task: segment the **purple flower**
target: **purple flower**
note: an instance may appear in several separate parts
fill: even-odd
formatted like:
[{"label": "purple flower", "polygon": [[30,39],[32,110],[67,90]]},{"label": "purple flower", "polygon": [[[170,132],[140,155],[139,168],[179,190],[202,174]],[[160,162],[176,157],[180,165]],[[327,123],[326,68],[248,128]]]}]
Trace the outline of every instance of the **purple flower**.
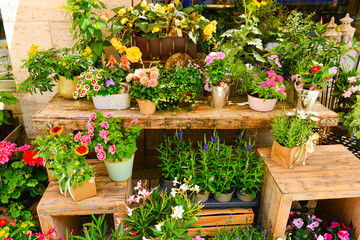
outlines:
[{"label": "purple flower", "polygon": [[182,138],[182,132],[181,127],[178,132],[178,138],[181,142]]},{"label": "purple flower", "polygon": [[115,86],[115,82],[112,80],[110,79],[106,81],[106,85],[107,87],[114,86]]},{"label": "purple flower", "polygon": [[217,141],[216,135],[214,133],[212,140],[213,138],[213,143],[216,143]]},{"label": "purple flower", "polygon": [[207,151],[208,149],[207,143],[205,141],[203,148],[204,151]]},{"label": "purple flower", "polygon": [[251,149],[251,144],[249,143],[247,147],[247,151],[250,151]]},{"label": "purple flower", "polygon": [[217,143],[216,150],[214,151],[219,152],[220,148],[220,145],[218,144]]}]

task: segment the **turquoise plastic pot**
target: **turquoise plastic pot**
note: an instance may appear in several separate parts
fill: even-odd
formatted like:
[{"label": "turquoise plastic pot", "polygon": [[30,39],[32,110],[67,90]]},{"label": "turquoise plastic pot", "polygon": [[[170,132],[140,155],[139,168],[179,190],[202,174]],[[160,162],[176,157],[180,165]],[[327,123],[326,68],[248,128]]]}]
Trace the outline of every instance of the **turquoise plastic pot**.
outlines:
[{"label": "turquoise plastic pot", "polygon": [[118,161],[112,162],[112,160],[104,160],[105,164],[109,177],[111,180],[116,182],[128,180],[132,175],[133,164],[134,160],[134,155],[129,159],[124,159],[120,162]]}]

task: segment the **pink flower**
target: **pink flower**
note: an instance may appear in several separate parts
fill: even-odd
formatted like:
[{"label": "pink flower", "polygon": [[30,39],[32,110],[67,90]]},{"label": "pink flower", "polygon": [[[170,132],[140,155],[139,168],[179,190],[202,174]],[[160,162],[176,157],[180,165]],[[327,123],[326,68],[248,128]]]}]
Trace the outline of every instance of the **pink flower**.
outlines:
[{"label": "pink flower", "polygon": [[150,79],[154,79],[157,80],[159,75],[159,71],[157,70],[152,70],[150,73]]},{"label": "pink flower", "polygon": [[348,83],[349,82],[353,84],[357,81],[357,77],[348,77],[347,81],[348,79]]},{"label": "pink flower", "polygon": [[93,137],[94,135],[93,131],[90,131],[89,129],[88,134],[90,137]]},{"label": "pink flower", "polygon": [[92,113],[89,118],[89,121],[92,121],[96,119],[96,113]]},{"label": "pink flower", "polygon": [[206,65],[209,66],[215,59],[215,57],[208,55],[205,59]]},{"label": "pink flower", "polygon": [[56,228],[52,228],[48,231],[47,236],[51,235],[55,235],[53,236],[57,235],[57,233],[55,229]]},{"label": "pink flower", "polygon": [[91,74],[92,75],[87,75],[84,77],[88,80],[92,80],[93,79],[93,75]]},{"label": "pink flower", "polygon": [[332,229],[340,226],[341,225],[337,222],[331,222],[330,226],[328,227],[326,227]]},{"label": "pink flower", "polygon": [[297,219],[293,219],[292,224],[298,229],[300,229],[304,224],[304,222],[302,218],[295,218]]},{"label": "pink flower", "polygon": [[94,149],[96,153],[103,151],[103,148],[101,144],[99,142],[98,144]]},{"label": "pink flower", "polygon": [[199,236],[195,236],[192,240],[205,240],[205,239]]},{"label": "pink flower", "polygon": [[83,133],[79,132],[74,136],[74,141],[77,141],[81,138],[82,134]]},{"label": "pink flower", "polygon": [[357,92],[358,90],[359,92],[359,86],[351,86],[348,90],[349,92],[349,90],[353,93]]},{"label": "pink flower", "polygon": [[331,234],[327,233],[325,233],[324,236],[324,240],[332,240],[333,236]]},{"label": "pink flower", "polygon": [[257,74],[256,73],[251,76],[256,77],[259,75]]},{"label": "pink flower", "polygon": [[157,85],[157,80],[155,79],[151,79],[148,81],[148,85],[151,87],[156,87]]},{"label": "pink flower", "polygon": [[101,130],[100,132],[99,130],[99,136],[103,138],[104,140],[106,138],[109,133],[109,132],[105,130]]},{"label": "pink flower", "polygon": [[292,217],[296,214],[295,213],[294,211],[290,211],[290,215],[289,213],[290,217]]},{"label": "pink flower", "polygon": [[137,119],[133,119],[131,122],[131,124],[135,124],[139,123],[139,120]]},{"label": "pink flower", "polygon": [[115,145],[113,145],[109,147],[109,151],[111,154],[115,154],[116,150],[116,149]]},{"label": "pink flower", "polygon": [[280,93],[285,93],[286,90],[284,86],[280,86]]},{"label": "pink flower", "polygon": [[108,122],[104,121],[103,120],[100,124],[100,126],[106,129],[110,128],[109,127],[109,126]]},{"label": "pink flower", "polygon": [[277,59],[279,57],[276,55],[272,55],[268,57],[268,61],[269,60]]},{"label": "pink flower", "polygon": [[282,83],[284,80],[284,78],[282,76],[278,75],[277,76],[277,80]]},{"label": "pink flower", "polygon": [[[87,144],[91,142],[91,137],[85,135],[83,136],[82,136],[81,140],[81,144],[86,146]],[[81,132],[80,135],[81,137]]]},{"label": "pink flower", "polygon": [[2,155],[0,152],[0,164],[4,164],[10,160],[8,156]]},{"label": "pink flower", "polygon": [[26,144],[18,148],[18,152],[20,152],[21,153],[31,149],[32,147],[33,146],[29,145]]},{"label": "pink flower", "polygon": [[89,128],[94,128],[94,122],[90,121],[88,121],[87,126]]},{"label": "pink flower", "polygon": [[337,235],[341,240],[349,240],[349,235],[350,235],[348,231],[342,230],[338,232]]},{"label": "pink flower", "polygon": [[267,78],[271,79],[272,78],[277,76],[277,74],[273,71],[267,71]]},{"label": "pink flower", "polygon": [[145,76],[140,78],[140,82],[143,86],[144,85],[148,84],[149,80],[148,76],[146,74]]},{"label": "pink flower", "polygon": [[275,63],[278,67],[282,68],[282,65],[280,63],[278,58],[275,59]]},{"label": "pink flower", "polygon": [[134,76],[135,75],[131,73],[127,75],[126,78],[126,82],[130,82]]},{"label": "pink flower", "polygon": [[106,158],[106,153],[103,151],[99,151],[97,154],[97,158],[100,160],[105,160]]},{"label": "pink flower", "polygon": [[252,84],[255,84],[257,82],[253,81],[252,80]]},{"label": "pink flower", "polygon": [[316,222],[316,221],[306,226],[306,228],[312,232],[315,231],[316,228],[319,227],[319,222]]},{"label": "pink flower", "polygon": [[35,235],[39,237],[36,239],[41,240],[46,240],[46,236],[45,235],[41,233],[38,233]]},{"label": "pink flower", "polygon": [[349,98],[352,94],[352,92],[348,90],[349,91],[344,91],[343,96],[345,98]]},{"label": "pink flower", "polygon": [[222,52],[217,52],[216,54],[216,58],[219,59],[224,59],[225,58],[225,54]]},{"label": "pink flower", "polygon": [[107,118],[107,119],[111,117],[113,114],[114,113],[110,112],[104,116]]}]

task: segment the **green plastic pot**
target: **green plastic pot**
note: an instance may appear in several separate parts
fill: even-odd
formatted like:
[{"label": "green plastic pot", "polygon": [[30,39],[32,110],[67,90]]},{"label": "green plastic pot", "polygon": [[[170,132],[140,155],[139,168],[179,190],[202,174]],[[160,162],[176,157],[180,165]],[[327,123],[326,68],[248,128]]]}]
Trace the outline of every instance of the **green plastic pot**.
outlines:
[{"label": "green plastic pot", "polygon": [[118,182],[127,180],[132,176],[132,172],[134,159],[134,155],[129,159],[124,159],[123,158],[121,162],[116,160],[115,162],[110,159],[108,161],[107,159],[104,161],[109,177],[112,181]]}]

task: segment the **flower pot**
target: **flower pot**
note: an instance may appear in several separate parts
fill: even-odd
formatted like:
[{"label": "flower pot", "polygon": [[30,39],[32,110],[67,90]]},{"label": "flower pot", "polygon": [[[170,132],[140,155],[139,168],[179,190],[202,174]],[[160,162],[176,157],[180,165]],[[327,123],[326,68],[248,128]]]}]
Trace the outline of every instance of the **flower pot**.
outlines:
[{"label": "flower pot", "polygon": [[66,99],[74,99],[73,96],[73,92],[76,91],[76,88],[78,77],[74,77],[73,80],[67,79],[63,76],[59,75],[58,87],[58,91],[61,96]]},{"label": "flower pot", "polygon": [[236,195],[239,200],[246,202],[250,202],[254,200],[255,198],[250,196],[250,195],[244,192],[236,191]]},{"label": "flower pot", "polygon": [[208,191],[206,194],[202,192],[200,192],[196,194],[194,200],[196,202],[206,202],[208,200],[209,196],[210,193]]},{"label": "flower pot", "polygon": [[286,168],[289,169],[293,168],[296,165],[302,163],[306,158],[310,156],[310,154],[309,153],[305,154],[306,150],[303,151],[298,159],[298,160],[295,165],[294,164],[296,160],[296,155],[299,151],[300,150],[300,146],[293,148],[288,148],[281,146],[278,142],[274,141],[271,151],[270,159],[273,161]]},{"label": "flower pot", "polygon": [[174,187],[173,180],[169,180],[162,178],[162,182],[161,183],[163,187],[169,189],[169,190]]},{"label": "flower pot", "polygon": [[132,45],[138,47],[142,53],[142,60],[151,60],[154,58],[159,58],[165,60],[169,58],[172,55],[176,53],[186,53],[192,57],[192,58],[196,58],[196,44],[190,43],[190,39],[187,37],[175,37],[157,38],[153,40],[148,39],[144,37],[138,36],[134,36]]},{"label": "flower pot", "polygon": [[49,170],[47,167],[46,169],[48,177],[48,180],[51,181],[56,181],[59,179],[53,175]]},{"label": "flower pot", "polygon": [[229,202],[232,198],[234,191],[234,190],[230,193],[226,193],[228,194],[221,193],[219,194],[215,193],[214,196],[215,200],[217,200],[219,202]]},{"label": "flower pot", "polygon": [[229,91],[230,87],[228,86],[224,87],[220,86],[211,86],[211,96],[209,102],[210,107],[219,109],[224,108],[227,106],[228,102]]},{"label": "flower pot", "polygon": [[75,202],[88,198],[92,197],[97,195],[95,179],[93,176],[89,181],[83,181],[80,186],[80,183],[77,183],[76,186],[70,188],[69,191],[69,192],[71,196]]},{"label": "flower pot", "polygon": [[261,98],[255,97],[248,94],[247,93],[248,99],[249,107],[254,110],[256,111],[265,112],[274,110],[277,100],[278,99],[267,99],[265,102],[263,98]]},{"label": "flower pot", "polygon": [[100,109],[108,109],[119,110],[126,109],[130,107],[130,104],[129,93],[124,93],[122,94],[118,94],[103,96],[93,96],[92,98],[95,108]]},{"label": "flower pot", "polygon": [[314,90],[310,90],[302,89],[304,90],[300,91],[297,92],[296,109],[300,110],[304,110],[311,111],[313,110],[316,103],[319,97],[320,93],[320,91]]},{"label": "flower pot", "polygon": [[139,107],[140,113],[144,114],[145,115],[150,115],[155,113],[156,109],[156,105],[155,103],[150,101],[151,100],[137,100]]},{"label": "flower pot", "polygon": [[121,162],[117,160],[114,163],[110,158],[109,160],[105,159],[105,164],[109,177],[112,181],[118,182],[127,180],[132,176],[132,172],[134,159],[134,154],[132,157],[128,159],[127,158],[123,158]]}]

